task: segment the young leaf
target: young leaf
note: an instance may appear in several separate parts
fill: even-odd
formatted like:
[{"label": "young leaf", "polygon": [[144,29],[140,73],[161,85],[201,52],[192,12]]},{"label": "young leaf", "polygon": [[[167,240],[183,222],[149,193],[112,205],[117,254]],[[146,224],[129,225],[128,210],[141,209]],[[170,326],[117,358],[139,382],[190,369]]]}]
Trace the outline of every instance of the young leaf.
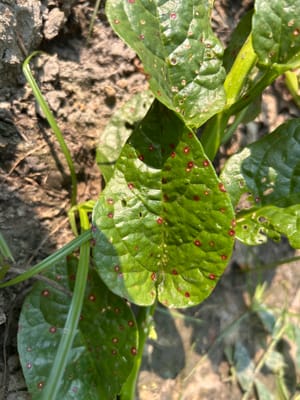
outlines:
[{"label": "young leaf", "polygon": [[282,65],[291,64],[295,61],[300,62],[300,16],[299,12],[300,6],[300,0],[255,0],[255,11],[253,19],[253,45],[260,61],[265,66],[271,66],[275,63]]},{"label": "young leaf", "polygon": [[178,117],[159,102],[155,102],[146,117],[135,130],[125,146],[115,167],[114,174],[95,206],[93,213],[94,235],[96,242],[94,249],[96,267],[107,286],[115,293],[141,305],[151,305],[157,297],[164,304],[169,306],[184,307],[198,304],[210,294],[218,279],[222,274],[231,254],[234,240],[233,215],[231,203],[223,185],[218,179],[199,142],[193,133],[189,131]]},{"label": "young leaf", "polygon": [[113,173],[115,163],[119,156],[122,148],[133,131],[135,124],[141,120],[145,115],[153,101],[153,97],[150,91],[145,91],[134,96],[119,109],[113,116],[101,134],[98,147],[97,146],[96,160],[99,168],[106,182],[110,179]]},{"label": "young leaf", "polygon": [[252,385],[254,378],[254,371],[255,367],[254,363],[251,358],[247,348],[240,342],[238,341],[235,346],[234,357],[234,364],[238,381],[244,391],[246,391],[250,389]]},{"label": "young leaf", "polygon": [[189,0],[172,2],[145,0],[107,0],[106,5],[106,10],[109,21],[114,30],[127,44],[133,48],[142,60],[145,70],[149,75],[150,88],[158,99],[169,108],[177,112],[191,128],[199,126],[223,108],[225,100],[223,86],[225,75],[222,63],[223,50],[221,44],[212,31],[210,24],[210,19],[212,0]]},{"label": "young leaf", "polygon": [[255,379],[255,386],[259,400],[275,400],[275,398],[273,394],[270,391],[259,379]]},{"label": "young leaf", "polygon": [[[300,248],[300,238],[298,232],[298,228],[300,221],[300,126],[300,119],[295,119],[287,122],[279,127],[271,134],[252,144],[239,153],[230,158],[222,172],[221,177],[231,197],[233,205],[239,210],[241,206],[245,209],[238,214],[236,231],[238,239],[247,244],[260,244],[266,241],[268,236],[274,239],[279,239],[281,234],[286,235],[294,248]],[[244,202],[240,201],[241,197]]]},{"label": "young leaf", "polygon": [[[107,290],[95,272],[91,270],[87,285],[86,298],[82,311],[82,316],[70,355],[69,360],[57,398],[62,399],[94,400],[100,398],[111,400],[115,399],[131,370],[136,352],[137,338],[134,316],[124,301]],[[76,265],[69,263],[68,270],[65,261],[62,261],[47,273],[47,277],[53,279],[62,287],[62,291],[58,289],[40,282],[36,284],[24,302],[19,322],[18,347],[23,371],[28,387],[33,399],[39,399],[46,383],[60,338],[63,333],[63,329],[69,308]]]}]

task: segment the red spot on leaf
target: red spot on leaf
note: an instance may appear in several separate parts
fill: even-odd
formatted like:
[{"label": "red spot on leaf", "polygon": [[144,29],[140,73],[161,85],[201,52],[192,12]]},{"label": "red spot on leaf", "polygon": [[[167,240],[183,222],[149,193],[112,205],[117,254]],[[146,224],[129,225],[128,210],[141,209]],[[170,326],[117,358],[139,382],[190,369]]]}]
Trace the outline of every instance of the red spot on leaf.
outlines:
[{"label": "red spot on leaf", "polygon": [[158,225],[159,223],[159,225],[163,224],[163,218],[159,217],[158,217],[156,221]]},{"label": "red spot on leaf", "polygon": [[51,294],[50,293],[49,290],[46,289],[41,292],[42,296],[47,297]]},{"label": "red spot on leaf", "polygon": [[113,356],[117,355],[117,350],[115,349],[114,348],[111,352],[111,353]]},{"label": "red spot on leaf", "polygon": [[137,351],[136,347],[132,346],[134,347],[131,347],[131,351],[130,349],[132,355],[135,355],[133,356],[137,355]]},{"label": "red spot on leaf", "polygon": [[185,292],[185,294],[184,294],[186,298],[189,298],[190,297],[190,293],[189,292]]},{"label": "red spot on leaf", "polygon": [[130,327],[134,327],[135,323],[134,325],[134,321],[130,320],[128,322],[128,326]]},{"label": "red spot on leaf", "polygon": [[221,192],[226,192],[226,189],[223,183],[219,183],[219,188]]},{"label": "red spot on leaf", "polygon": [[228,231],[229,236],[234,236],[235,235],[235,231],[232,229]]},{"label": "red spot on leaf", "polygon": [[133,183],[128,183],[128,188],[131,190],[133,190],[134,186]]},{"label": "red spot on leaf", "polygon": [[113,337],[112,339],[112,343],[116,344],[117,342],[118,344],[119,340],[117,337]]},{"label": "red spot on leaf", "polygon": [[170,14],[170,18],[174,20],[177,18],[177,14],[173,12]]},{"label": "red spot on leaf", "polygon": [[96,300],[96,296],[94,294],[90,294],[88,298],[90,301],[94,302]]},{"label": "red spot on leaf", "polygon": [[154,150],[154,146],[152,145],[153,144],[149,145],[148,149],[150,150],[148,151],[153,151]]},{"label": "red spot on leaf", "polygon": [[157,277],[155,272],[154,271],[151,275],[151,279],[152,281],[156,281]]},{"label": "red spot on leaf", "polygon": [[119,23],[120,25],[120,20],[116,19],[115,18],[114,23],[118,25]]},{"label": "red spot on leaf", "polygon": [[221,259],[224,261],[228,259],[228,256],[223,254],[222,256],[221,254]]},{"label": "red spot on leaf", "polygon": [[163,197],[163,199],[166,203],[169,199],[168,195],[164,194]]},{"label": "red spot on leaf", "polygon": [[92,223],[91,229],[94,234],[97,230],[97,227],[93,224]]},{"label": "red spot on leaf", "polygon": [[208,167],[209,165],[209,161],[208,160],[204,160],[203,163],[202,163],[204,167]]},{"label": "red spot on leaf", "polygon": [[141,154],[141,156],[140,154],[138,158],[142,161],[144,161],[144,155]]},{"label": "red spot on leaf", "polygon": [[207,196],[209,195],[209,191],[207,189],[205,192],[204,190],[204,195]]},{"label": "red spot on leaf", "polygon": [[190,148],[189,147],[185,147],[183,150],[184,153],[187,154],[190,152]]},{"label": "red spot on leaf", "polygon": [[45,382],[41,381],[37,383],[37,387],[38,389],[42,389],[44,385],[44,383]]},{"label": "red spot on leaf", "polygon": [[51,326],[49,329],[49,332],[53,334],[56,333],[57,329],[55,326]]},{"label": "red spot on leaf", "polygon": [[178,275],[178,271],[175,269],[173,269],[172,272],[173,275]]},{"label": "red spot on leaf", "polygon": [[194,242],[195,246],[200,247],[202,246],[202,244],[199,240],[195,240]]},{"label": "red spot on leaf", "polygon": [[118,314],[119,314],[121,310],[119,309],[121,308],[115,307],[114,310],[115,313]]},{"label": "red spot on leaf", "polygon": [[214,247],[215,246],[215,242],[214,241],[210,241],[209,243],[210,247]]},{"label": "red spot on leaf", "polygon": [[112,198],[108,198],[107,201],[108,204],[110,205],[114,204],[114,200]]},{"label": "red spot on leaf", "polygon": [[26,368],[31,369],[32,367],[32,363],[28,362],[26,365]]},{"label": "red spot on leaf", "polygon": [[189,132],[188,135],[189,138],[193,138],[193,133],[191,132]]},{"label": "red spot on leaf", "polygon": [[220,212],[223,213],[225,213],[226,209],[224,208],[220,208]]},{"label": "red spot on leaf", "polygon": [[190,169],[192,169],[194,166],[194,162],[193,161],[189,161],[187,164],[187,168]]},{"label": "red spot on leaf", "polygon": [[113,217],[113,213],[111,212],[110,211],[107,215],[107,217],[112,219]]},{"label": "red spot on leaf", "polygon": [[115,265],[114,268],[114,269],[115,272],[119,272],[120,270],[120,266],[119,265]]},{"label": "red spot on leaf", "polygon": [[158,96],[161,96],[161,91],[158,90],[157,93]]},{"label": "red spot on leaf", "polygon": [[171,153],[171,158],[175,158],[176,154],[174,151],[172,152]]},{"label": "red spot on leaf", "polygon": [[209,279],[211,280],[215,280],[216,279],[216,275],[212,273],[210,274],[209,275]]},{"label": "red spot on leaf", "polygon": [[235,219],[234,218],[231,222],[231,226],[233,227],[237,226],[235,225],[237,224]]},{"label": "red spot on leaf", "polygon": [[139,36],[140,40],[144,40],[145,36],[144,34],[140,34]]},{"label": "red spot on leaf", "polygon": [[135,0],[128,0],[128,3],[132,4],[135,3]]},{"label": "red spot on leaf", "polygon": [[200,196],[196,195],[194,196],[193,197],[194,202],[195,201],[199,201],[200,200]]}]

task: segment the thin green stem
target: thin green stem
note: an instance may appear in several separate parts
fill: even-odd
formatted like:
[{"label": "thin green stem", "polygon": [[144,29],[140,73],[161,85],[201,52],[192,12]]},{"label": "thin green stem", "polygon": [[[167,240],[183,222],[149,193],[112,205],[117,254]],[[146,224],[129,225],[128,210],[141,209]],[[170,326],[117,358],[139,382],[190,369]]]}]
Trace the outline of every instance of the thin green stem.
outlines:
[{"label": "thin green stem", "polygon": [[274,336],[270,342],[266,350],[258,362],[255,368],[253,376],[253,379],[249,388],[245,394],[243,395],[242,400],[248,400],[251,395],[252,390],[255,382],[255,379],[263,367],[266,361],[270,354],[274,349],[277,344],[281,339],[285,332],[287,328],[287,322],[285,321],[283,316],[283,320],[281,328],[278,331]]},{"label": "thin green stem", "polygon": [[138,314],[137,318],[137,322],[139,334],[139,338],[138,353],[136,356],[134,365],[128,378],[122,388],[120,396],[121,400],[135,400],[136,389],[138,376],[142,360],[143,350],[151,328],[152,321],[152,317],[155,311],[156,303],[151,306],[147,307],[141,307]]},{"label": "thin green stem", "polygon": [[90,23],[89,28],[88,37],[88,41],[89,41],[92,35],[93,30],[96,19],[100,6],[101,0],[97,0],[95,4],[93,12]]},{"label": "thin green stem", "polygon": [[41,53],[42,52],[36,51],[26,58],[23,64],[23,72],[26,78],[28,83],[31,87],[33,91],[34,95],[55,135],[58,142],[63,153],[65,157],[70,171],[72,186],[71,204],[74,205],[76,204],[77,192],[77,180],[74,165],[68,148],[64,140],[62,132],[58,126],[54,117],[39,88],[32,74],[30,69],[29,64],[32,58]]},{"label": "thin green stem", "polygon": [[2,288],[14,285],[28,279],[50,267],[54,264],[58,262],[61,258],[65,257],[70,254],[77,249],[82,245],[86,243],[92,238],[92,234],[91,230],[88,230],[54,253],[27,271],[13,279],[10,280],[4,283],[0,284],[0,288]]},{"label": "thin green stem", "polygon": [[[55,359],[51,369],[50,375],[44,390],[41,400],[56,400],[60,388],[60,384],[64,374],[68,359],[69,354],[76,334],[83,303],[85,290],[89,268],[90,248],[89,242],[85,242],[81,246],[78,266],[74,290],[72,299],[62,336],[57,350]],[[86,212],[80,212],[80,220],[83,232],[89,230],[89,222]]]}]

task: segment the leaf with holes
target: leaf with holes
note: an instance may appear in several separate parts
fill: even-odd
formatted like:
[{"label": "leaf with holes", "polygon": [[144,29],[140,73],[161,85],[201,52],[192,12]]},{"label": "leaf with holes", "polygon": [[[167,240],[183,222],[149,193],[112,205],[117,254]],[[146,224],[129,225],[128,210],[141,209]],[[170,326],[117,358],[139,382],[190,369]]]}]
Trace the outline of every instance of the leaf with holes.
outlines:
[{"label": "leaf with holes", "polygon": [[136,123],[140,121],[145,115],[153,101],[153,96],[149,90],[135,95],[118,110],[113,116],[101,134],[98,147],[97,148],[96,161],[106,182],[106,184],[112,175],[115,163],[119,156],[123,146],[132,132]]},{"label": "leaf with holes", "polygon": [[238,213],[237,216],[236,237],[243,242],[250,245],[264,243],[268,237],[279,240],[282,233],[286,235],[293,247],[300,248],[299,226],[300,222],[300,119],[294,119],[282,125],[269,135],[249,146],[229,159],[220,177],[224,182]]},{"label": "leaf with holes", "polygon": [[[115,399],[132,368],[137,344],[137,331],[133,314],[125,302],[113,294],[103,285],[95,271],[90,270],[86,294],[78,329],[69,357],[67,366],[58,396],[59,399],[75,399],[93,400],[97,398],[110,399]],[[41,282],[37,283],[24,302],[19,322],[18,347],[23,371],[28,387],[33,399],[38,399],[47,380],[63,330],[70,305],[73,283],[77,265],[77,261],[69,263],[68,268],[63,260],[47,273],[47,277],[55,281],[62,289],[53,287]]]},{"label": "leaf with holes", "polygon": [[255,11],[253,19],[253,45],[256,52],[261,63],[266,66],[271,66],[276,63],[282,65],[288,64],[292,66],[294,62],[299,64],[300,60],[300,0],[255,0]]},{"label": "leaf with holes", "polygon": [[168,306],[184,307],[198,304],[210,294],[230,258],[234,240],[234,226],[232,205],[223,184],[219,181],[198,140],[195,136],[174,113],[166,108],[160,102],[155,102],[146,117],[137,127],[125,146],[116,165],[113,176],[96,204],[93,213],[94,232],[96,243],[94,249],[96,267],[107,286],[115,293],[141,305],[151,305],[158,295],[159,301]]},{"label": "leaf with holes", "polygon": [[223,108],[225,101],[223,86],[225,75],[222,65],[223,48],[211,29],[210,18],[212,2],[208,0],[189,0],[172,2],[145,0],[106,0],[106,10],[109,21],[116,33],[130,46],[134,49],[141,59],[146,72],[149,76],[150,87],[156,97],[169,108],[177,112],[191,128],[199,126]]}]

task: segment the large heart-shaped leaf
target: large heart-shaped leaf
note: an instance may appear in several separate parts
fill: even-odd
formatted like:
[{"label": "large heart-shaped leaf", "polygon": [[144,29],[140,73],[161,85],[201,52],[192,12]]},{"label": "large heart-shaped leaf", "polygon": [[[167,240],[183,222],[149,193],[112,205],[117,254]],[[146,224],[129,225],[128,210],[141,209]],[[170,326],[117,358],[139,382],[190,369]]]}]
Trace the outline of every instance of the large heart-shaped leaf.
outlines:
[{"label": "large heart-shaped leaf", "polygon": [[218,279],[221,275],[230,257],[234,241],[233,214],[231,203],[223,184],[219,181],[198,140],[193,133],[189,131],[178,117],[159,102],[155,102],[146,117],[133,133],[125,146],[115,167],[114,174],[95,206],[93,214],[94,233],[96,242],[94,255],[98,271],[104,281],[112,291],[140,305],[148,305],[153,303],[157,297],[164,305],[182,307],[189,306],[199,303],[210,294]]},{"label": "large heart-shaped leaf", "polygon": [[280,64],[289,64],[296,60],[300,61],[300,0],[255,0],[255,11],[253,19],[253,45],[261,63],[267,66],[270,66],[275,63]]},{"label": "large heart-shaped leaf", "polygon": [[[71,399],[93,400],[98,399],[115,399],[132,368],[137,344],[137,331],[133,314],[125,302],[110,292],[103,284],[96,273],[91,270],[89,275],[85,300],[77,334],[74,341],[65,373],[57,398],[66,400]],[[73,263],[69,263],[68,269],[64,260],[47,272],[47,277],[53,279],[55,283],[60,285],[62,290],[41,282],[35,284],[33,290],[27,297],[23,305],[19,323],[18,342],[19,353],[26,382],[33,399],[40,398],[43,388],[46,383],[64,327],[70,303],[76,270]]]},{"label": "large heart-shaped leaf", "polygon": [[141,93],[136,94],[117,111],[114,114],[100,136],[99,143],[97,149],[96,160],[106,183],[107,183],[113,173],[115,163],[119,156],[123,146],[132,132],[136,123],[140,121],[145,115],[153,101],[153,96],[149,90]]},{"label": "large heart-shaped leaf", "polygon": [[237,238],[248,244],[259,244],[266,241],[268,236],[274,239],[279,239],[282,233],[287,236],[292,246],[296,248],[300,247],[299,227],[300,223],[300,119],[294,119],[282,125],[269,135],[249,146],[239,153],[233,156],[227,163],[221,176],[232,199],[233,205],[237,207],[238,214],[236,230]]},{"label": "large heart-shaped leaf", "polygon": [[223,86],[225,75],[222,65],[223,48],[210,27],[211,0],[203,0],[166,1],[158,0],[107,0],[106,5],[107,15],[111,25],[116,32],[127,44],[133,48],[142,60],[145,70],[149,75],[150,87],[156,97],[169,108],[179,113],[190,127],[198,127],[223,108],[225,102]]}]

